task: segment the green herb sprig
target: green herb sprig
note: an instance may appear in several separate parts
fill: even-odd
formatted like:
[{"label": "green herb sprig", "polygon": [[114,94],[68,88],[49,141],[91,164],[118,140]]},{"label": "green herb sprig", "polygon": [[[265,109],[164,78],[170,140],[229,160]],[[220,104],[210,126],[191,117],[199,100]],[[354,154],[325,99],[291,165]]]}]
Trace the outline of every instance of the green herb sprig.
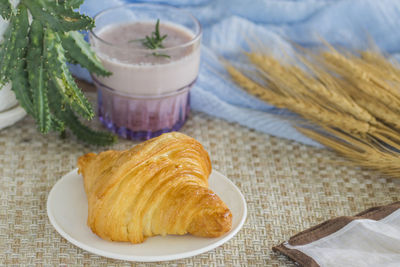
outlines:
[{"label": "green herb sprig", "polygon": [[[149,49],[153,50],[165,48],[162,42],[166,39],[168,35],[166,34],[161,36],[160,32],[159,27],[160,20],[158,18],[155,27],[155,31],[152,32],[150,36],[145,35],[145,38],[131,41],[129,42],[141,41],[142,45]],[[159,53],[153,52],[152,55],[157,57],[161,57],[170,58],[170,56],[166,54]]]},{"label": "green herb sprig", "polygon": [[0,87],[10,81],[12,88],[21,106],[34,118],[41,133],[45,134],[51,131],[58,131],[65,136],[65,129],[69,129],[81,140],[87,143],[98,145],[108,145],[116,141],[116,137],[110,133],[94,131],[79,121],[78,115],[86,119],[94,118],[94,112],[91,105],[75,82],[68,68],[68,62],[78,63],[94,74],[106,76],[112,74],[103,68],[102,64],[78,30],[87,30],[94,27],[94,20],[73,10],[82,4],[84,0],[21,0],[17,7],[13,8],[8,0],[0,0],[0,15],[10,23],[4,35],[3,41],[0,45]]}]

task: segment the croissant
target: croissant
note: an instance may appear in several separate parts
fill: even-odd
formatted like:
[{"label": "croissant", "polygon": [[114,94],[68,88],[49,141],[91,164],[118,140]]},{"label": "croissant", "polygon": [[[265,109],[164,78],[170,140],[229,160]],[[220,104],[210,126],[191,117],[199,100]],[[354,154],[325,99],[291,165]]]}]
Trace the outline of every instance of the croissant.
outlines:
[{"label": "croissant", "polygon": [[81,156],[78,160],[79,173],[83,175],[84,187],[88,201],[88,216],[87,223],[94,233],[106,240],[140,243],[150,236],[171,234],[178,235],[189,233],[196,236],[207,237],[218,237],[231,230],[232,214],[226,205],[213,191],[208,188],[208,178],[211,171],[211,165],[209,155],[198,141],[181,133],[174,132],[164,134],[140,144],[128,150],[122,151],[109,150],[99,154],[91,153]]}]

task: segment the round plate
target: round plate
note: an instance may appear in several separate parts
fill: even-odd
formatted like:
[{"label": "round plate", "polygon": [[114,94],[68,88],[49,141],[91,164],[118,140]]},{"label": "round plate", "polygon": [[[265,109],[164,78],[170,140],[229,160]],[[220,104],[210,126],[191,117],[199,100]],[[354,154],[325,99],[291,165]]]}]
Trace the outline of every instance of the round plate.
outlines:
[{"label": "round plate", "polygon": [[209,178],[209,186],[227,205],[231,211],[233,216],[232,225],[232,230],[223,236],[216,238],[208,238],[196,237],[188,234],[181,236],[175,235],[148,237],[146,241],[140,244],[133,244],[126,242],[113,242],[104,240],[94,234],[87,225],[87,212],[88,208],[86,195],[84,191],[83,180],[82,176],[78,174],[77,169],[72,171],[60,179],[54,186],[49,194],[47,202],[47,212],[51,223],[58,232],[67,240],[80,248],[99,255],[111,258],[123,260],[148,262],[174,260],[193,256],[213,249],[221,245],[231,239],[242,227],[246,218],[247,212],[245,199],[237,187],[227,178],[220,173],[214,170]]}]

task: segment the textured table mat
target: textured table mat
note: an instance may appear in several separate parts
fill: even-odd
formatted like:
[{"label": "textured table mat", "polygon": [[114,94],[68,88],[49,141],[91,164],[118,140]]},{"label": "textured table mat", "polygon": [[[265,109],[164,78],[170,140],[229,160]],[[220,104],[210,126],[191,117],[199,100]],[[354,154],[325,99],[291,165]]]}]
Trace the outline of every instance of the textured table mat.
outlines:
[{"label": "textured table mat", "polygon": [[[272,252],[271,248],[285,240],[296,233],[333,217],[354,214],[373,206],[382,205],[400,200],[400,185],[397,180],[384,178],[374,173],[354,167],[333,164],[341,159],[328,150],[319,149],[276,138],[199,113],[193,113],[181,131],[200,141],[210,153],[214,168],[229,177],[242,191],[248,203],[248,218],[242,230],[231,241],[209,252],[190,258],[170,262],[149,264],[151,266],[202,266],[293,266],[293,263],[283,256]],[[0,132],[0,265],[38,265],[51,266],[58,265],[129,266],[133,263],[109,259],[89,253],[69,243],[54,230],[47,217],[46,208],[47,195],[54,184],[65,174],[76,167],[76,160],[78,156],[91,151],[101,151],[101,148],[91,147],[78,142],[74,138],[60,139],[57,134],[42,136],[37,132],[32,119],[26,118],[14,126]],[[111,148],[123,149],[133,146],[133,142],[121,140]],[[136,263],[137,266],[148,266],[143,263]]]}]

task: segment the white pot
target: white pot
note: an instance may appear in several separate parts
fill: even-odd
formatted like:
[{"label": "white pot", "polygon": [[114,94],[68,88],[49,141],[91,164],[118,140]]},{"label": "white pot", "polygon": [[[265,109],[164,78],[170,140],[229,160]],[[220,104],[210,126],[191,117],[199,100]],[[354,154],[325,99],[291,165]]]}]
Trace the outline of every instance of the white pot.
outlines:
[{"label": "white pot", "polygon": [[11,85],[12,84],[8,83],[2,87],[0,87],[0,112],[7,110],[17,105],[19,103],[18,102],[14,93],[11,89]]},{"label": "white pot", "polygon": [[8,83],[0,89],[0,130],[14,124],[18,121],[25,117],[26,113],[24,109],[19,106],[14,93],[11,89],[11,85],[12,84]]}]

